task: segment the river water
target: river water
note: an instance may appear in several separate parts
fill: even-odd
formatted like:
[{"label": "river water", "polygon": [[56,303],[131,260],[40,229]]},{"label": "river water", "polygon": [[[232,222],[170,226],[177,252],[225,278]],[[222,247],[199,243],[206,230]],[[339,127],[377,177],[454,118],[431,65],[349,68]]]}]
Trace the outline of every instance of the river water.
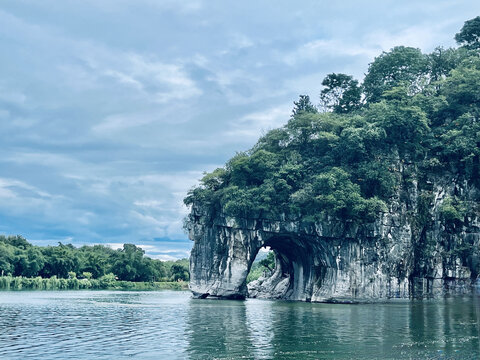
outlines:
[{"label": "river water", "polygon": [[480,359],[480,297],[460,297],[432,301],[401,301],[379,304],[342,305],[338,304],[317,304],[260,300],[234,301],[202,300],[191,299],[190,293],[169,291],[147,292],[84,291],[0,292],[0,359],[223,359]]}]

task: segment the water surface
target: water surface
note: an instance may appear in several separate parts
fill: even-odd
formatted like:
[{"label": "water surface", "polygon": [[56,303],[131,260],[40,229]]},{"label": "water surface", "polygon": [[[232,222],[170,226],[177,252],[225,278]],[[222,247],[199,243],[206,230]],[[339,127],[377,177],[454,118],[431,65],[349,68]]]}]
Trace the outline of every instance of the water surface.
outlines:
[{"label": "water surface", "polygon": [[0,359],[244,359],[478,359],[480,352],[480,299],[476,297],[462,297],[431,301],[405,301],[380,304],[346,305],[279,302],[260,300],[234,301],[192,300],[189,293],[169,291],[150,292],[76,291],[0,292]]}]

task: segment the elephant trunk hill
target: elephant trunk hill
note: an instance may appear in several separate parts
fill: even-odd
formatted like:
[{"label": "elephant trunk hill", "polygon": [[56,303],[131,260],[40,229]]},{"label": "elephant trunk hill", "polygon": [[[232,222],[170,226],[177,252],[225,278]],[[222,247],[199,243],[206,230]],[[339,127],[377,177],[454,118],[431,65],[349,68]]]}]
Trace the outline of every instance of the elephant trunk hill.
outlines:
[{"label": "elephant trunk hill", "polygon": [[[241,298],[254,297],[323,302],[351,302],[393,298],[431,297],[454,293],[470,293],[477,287],[480,270],[480,190],[480,44],[477,40],[468,42],[461,35],[480,28],[468,26],[455,36],[461,47],[453,49],[438,48],[430,54],[424,54],[418,49],[399,46],[378,56],[370,65],[362,84],[346,74],[330,74],[323,80],[319,106],[312,105],[308,96],[300,96],[286,125],[263,136],[251,150],[237,154],[223,167],[205,175],[199,186],[191,190],[184,201],[191,209],[185,226],[194,244],[190,261],[190,288],[196,297]],[[275,252],[275,267],[270,275],[247,284],[246,278],[261,247],[269,247]],[[480,23],[480,17],[469,21]]]}]

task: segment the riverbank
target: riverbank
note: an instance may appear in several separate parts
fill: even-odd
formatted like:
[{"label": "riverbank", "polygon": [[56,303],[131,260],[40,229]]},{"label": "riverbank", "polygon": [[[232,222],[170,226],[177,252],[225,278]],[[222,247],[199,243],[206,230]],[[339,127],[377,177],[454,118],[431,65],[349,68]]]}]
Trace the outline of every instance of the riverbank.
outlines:
[{"label": "riverbank", "polygon": [[188,282],[184,281],[147,282],[118,281],[112,276],[107,275],[98,279],[82,279],[72,278],[68,279],[58,278],[54,276],[50,278],[35,277],[35,278],[4,276],[0,276],[0,291],[5,290],[11,290],[15,291],[22,290],[118,290],[143,291],[166,290],[188,290]]}]

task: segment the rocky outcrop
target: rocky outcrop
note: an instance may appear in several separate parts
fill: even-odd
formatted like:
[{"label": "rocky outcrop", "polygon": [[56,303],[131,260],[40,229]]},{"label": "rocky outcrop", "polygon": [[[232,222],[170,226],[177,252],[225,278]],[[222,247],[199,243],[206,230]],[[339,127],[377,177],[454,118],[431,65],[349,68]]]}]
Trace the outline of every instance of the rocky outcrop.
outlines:
[{"label": "rocky outcrop", "polygon": [[[249,218],[228,218],[220,212],[214,213],[204,207],[194,204],[187,219],[186,227],[194,243],[190,261],[190,288],[195,297],[244,298],[249,295],[258,297],[321,302],[351,302],[380,299],[438,296],[448,293],[469,293],[476,282],[479,270],[480,250],[480,226],[478,204],[479,195],[476,187],[465,182],[457,181],[453,175],[432,181],[420,181],[410,176],[407,182],[405,178],[390,202],[388,211],[379,215],[374,223],[361,223],[330,218],[314,223],[305,222],[300,218],[290,217],[268,218],[260,215]],[[247,289],[246,278],[259,249],[266,246],[271,247],[276,254],[276,266],[272,275],[254,283]],[[442,204],[450,197],[458,197],[465,208],[465,218],[461,221],[447,221],[442,214]]]}]

